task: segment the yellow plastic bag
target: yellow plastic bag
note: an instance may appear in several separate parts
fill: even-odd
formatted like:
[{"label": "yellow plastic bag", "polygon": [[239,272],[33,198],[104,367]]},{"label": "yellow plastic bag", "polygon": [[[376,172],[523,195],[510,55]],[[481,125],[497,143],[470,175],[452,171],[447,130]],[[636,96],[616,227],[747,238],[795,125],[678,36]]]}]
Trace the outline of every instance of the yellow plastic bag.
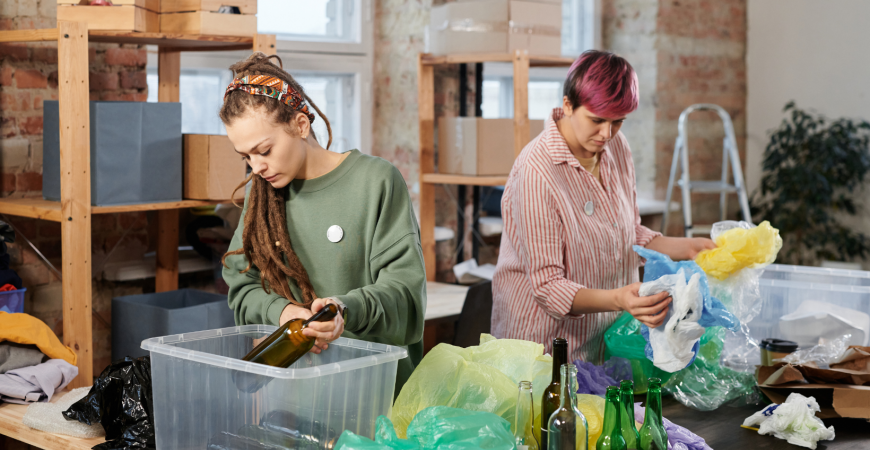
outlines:
[{"label": "yellow plastic bag", "polygon": [[446,344],[441,344],[432,349],[424,358],[404,386],[393,407],[392,420],[398,436],[403,439],[407,438],[407,428],[417,413],[431,406],[446,406],[473,411],[491,412],[513,423],[514,419],[519,381],[532,381],[537,416],[544,388],[549,384],[552,372],[552,357],[543,355],[543,345],[521,340],[499,340],[489,335],[481,335],[481,345],[465,348],[461,348]]},{"label": "yellow plastic bag", "polygon": [[718,248],[700,252],[694,260],[702,268],[707,275],[722,281],[743,268],[759,268],[764,267],[774,262],[778,253],[782,246],[782,240],[777,229],[773,228],[768,221],[764,221],[756,227],[748,229],[742,228],[733,228],[722,233],[715,238]]}]

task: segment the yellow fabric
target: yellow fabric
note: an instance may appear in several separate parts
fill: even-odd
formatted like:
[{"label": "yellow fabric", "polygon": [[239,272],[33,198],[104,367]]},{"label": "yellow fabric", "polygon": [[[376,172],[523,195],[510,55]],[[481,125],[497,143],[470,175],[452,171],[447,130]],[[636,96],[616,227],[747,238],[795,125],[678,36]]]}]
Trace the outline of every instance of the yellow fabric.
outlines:
[{"label": "yellow fabric", "polygon": [[701,251],[694,260],[703,269],[706,274],[720,280],[724,280],[734,273],[744,268],[758,268],[766,266],[774,262],[778,253],[782,246],[782,240],[777,229],[773,228],[768,221],[764,221],[756,227],[751,229],[734,228],[723,233],[716,238],[717,249]]},{"label": "yellow fabric", "polygon": [[496,339],[488,335],[481,335],[481,345],[461,348],[446,344],[439,344],[426,355],[403,387],[394,404],[391,418],[399,438],[406,438],[407,428],[416,414],[429,406],[446,406],[474,411],[482,411],[494,413],[513,423],[515,412],[519,381],[532,380],[535,405],[540,405],[544,388],[549,384],[552,372],[552,357],[543,355],[544,345],[522,340]]},{"label": "yellow fabric", "polygon": [[62,359],[76,366],[77,356],[69,347],[63,345],[54,333],[44,322],[30,315],[19,313],[13,314],[0,312],[0,342],[7,341],[22,344],[30,344],[35,345],[46,355],[51,359]]}]

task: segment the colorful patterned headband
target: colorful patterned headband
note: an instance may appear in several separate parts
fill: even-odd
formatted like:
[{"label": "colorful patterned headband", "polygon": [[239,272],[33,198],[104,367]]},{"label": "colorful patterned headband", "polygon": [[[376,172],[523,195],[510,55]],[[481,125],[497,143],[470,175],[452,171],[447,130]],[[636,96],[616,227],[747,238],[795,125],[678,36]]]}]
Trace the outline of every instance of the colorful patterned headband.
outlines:
[{"label": "colorful patterned headband", "polygon": [[285,104],[293,110],[303,112],[309,119],[312,124],[316,116],[311,113],[301,94],[286,83],[278,78],[264,75],[254,75],[234,79],[227,88],[224,99],[231,92],[235,90],[241,90],[253,95],[262,95],[274,98]]}]

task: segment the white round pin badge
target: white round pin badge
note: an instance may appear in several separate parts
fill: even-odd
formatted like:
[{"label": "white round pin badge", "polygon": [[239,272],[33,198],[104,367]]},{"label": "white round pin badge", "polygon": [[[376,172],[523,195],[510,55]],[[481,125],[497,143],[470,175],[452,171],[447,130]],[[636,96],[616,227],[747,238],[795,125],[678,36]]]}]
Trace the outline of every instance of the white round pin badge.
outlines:
[{"label": "white round pin badge", "polygon": [[586,215],[591,216],[593,214],[594,210],[594,205],[592,201],[587,201],[584,207],[584,211]]},{"label": "white round pin badge", "polygon": [[330,242],[336,243],[342,240],[343,236],[343,229],[338,225],[333,225],[328,228],[327,233],[327,237]]}]

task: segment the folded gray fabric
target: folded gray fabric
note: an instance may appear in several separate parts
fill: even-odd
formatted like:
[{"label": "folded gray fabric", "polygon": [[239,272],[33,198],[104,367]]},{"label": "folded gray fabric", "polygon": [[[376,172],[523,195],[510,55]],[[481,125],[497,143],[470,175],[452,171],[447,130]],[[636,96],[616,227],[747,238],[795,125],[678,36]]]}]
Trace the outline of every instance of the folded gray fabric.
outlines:
[{"label": "folded gray fabric", "polygon": [[74,379],[78,372],[78,368],[60,359],[53,359],[46,362],[33,366],[12,370],[0,376],[0,402],[24,404],[35,402],[44,402],[49,401],[56,391],[61,390]]},{"label": "folded gray fabric", "polygon": [[0,343],[0,374],[3,374],[11,370],[40,364],[49,358],[34,345],[27,345],[5,341]]}]

